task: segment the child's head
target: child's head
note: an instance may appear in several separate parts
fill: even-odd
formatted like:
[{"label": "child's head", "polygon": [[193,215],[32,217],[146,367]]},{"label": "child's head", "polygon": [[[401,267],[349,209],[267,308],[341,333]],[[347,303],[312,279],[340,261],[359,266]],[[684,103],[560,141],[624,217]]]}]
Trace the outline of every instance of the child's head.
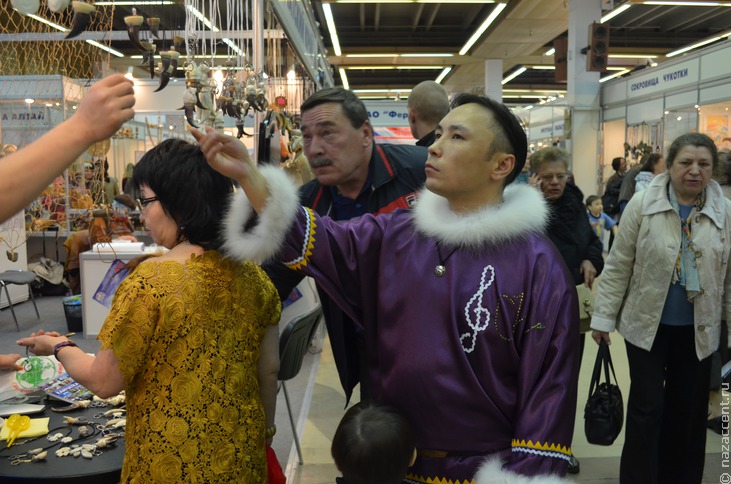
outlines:
[{"label": "child's head", "polygon": [[595,195],[590,195],[592,196],[587,197],[586,202],[587,209],[589,210],[592,215],[597,216],[602,212],[603,206],[601,198]]},{"label": "child's head", "polygon": [[334,435],[331,452],[336,465],[342,474],[347,484],[397,484],[401,482],[415,458],[415,441],[409,424],[393,407],[367,402],[360,402],[348,410],[342,419]]}]

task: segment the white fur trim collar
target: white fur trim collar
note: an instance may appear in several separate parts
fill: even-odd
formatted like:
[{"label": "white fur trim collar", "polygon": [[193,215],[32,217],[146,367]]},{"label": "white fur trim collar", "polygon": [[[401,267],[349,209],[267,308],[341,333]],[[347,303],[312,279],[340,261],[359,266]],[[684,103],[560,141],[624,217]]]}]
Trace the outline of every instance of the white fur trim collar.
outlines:
[{"label": "white fur trim collar", "polygon": [[475,484],[565,484],[574,482],[572,480],[555,475],[526,476],[507,470],[503,469],[503,463],[499,457],[489,457],[480,467],[474,479]]},{"label": "white fur trim collar", "polygon": [[297,188],[285,172],[281,168],[268,166],[260,168],[262,175],[266,178],[270,194],[266,202],[265,210],[259,216],[259,220],[253,228],[244,230],[254,215],[253,209],[243,190],[238,190],[231,198],[228,211],[224,219],[224,250],[233,258],[252,261],[260,263],[275,256],[283,244],[284,239],[300,205]]},{"label": "white fur trim collar", "polygon": [[465,215],[458,214],[451,211],[446,199],[427,190],[423,190],[413,211],[415,224],[418,231],[446,245],[477,248],[504,243],[523,237],[532,232],[543,232],[548,221],[549,209],[541,193],[534,188],[524,184],[511,184],[503,191],[503,203],[496,206],[489,206]]}]

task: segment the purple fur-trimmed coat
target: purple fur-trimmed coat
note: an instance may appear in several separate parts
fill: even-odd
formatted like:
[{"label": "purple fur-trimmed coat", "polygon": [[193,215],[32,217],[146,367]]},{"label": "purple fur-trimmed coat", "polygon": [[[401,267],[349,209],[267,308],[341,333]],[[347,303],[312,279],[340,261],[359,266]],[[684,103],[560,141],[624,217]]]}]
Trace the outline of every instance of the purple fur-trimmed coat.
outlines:
[{"label": "purple fur-trimmed coat", "polygon": [[[401,210],[377,217],[368,215],[345,222],[335,222],[297,204],[296,191],[280,170],[264,169],[271,195],[254,228],[244,229],[254,214],[243,193],[236,194],[226,221],[226,248],[231,256],[259,260],[275,256],[291,268],[309,274],[355,322],[364,328],[369,378],[374,400],[396,406],[413,425],[420,454],[408,477],[415,482],[471,482],[488,455],[503,458],[503,470],[527,476],[563,475],[569,458],[575,418],[579,332],[576,291],[558,251],[542,233],[548,211],[540,193],[527,185],[511,186],[504,191],[502,203],[465,215],[451,212],[445,199],[425,190],[413,211]],[[447,272],[440,278],[434,274],[440,260],[437,243]]]}]

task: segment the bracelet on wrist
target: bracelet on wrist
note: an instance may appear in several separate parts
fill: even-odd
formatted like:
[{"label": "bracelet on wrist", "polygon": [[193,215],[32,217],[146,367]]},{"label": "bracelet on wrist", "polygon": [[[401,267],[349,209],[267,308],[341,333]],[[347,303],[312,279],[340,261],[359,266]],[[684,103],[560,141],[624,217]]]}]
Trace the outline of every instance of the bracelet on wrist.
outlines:
[{"label": "bracelet on wrist", "polygon": [[271,438],[276,434],[277,430],[276,424],[272,426],[267,428],[266,427],[265,436],[267,439]]},{"label": "bracelet on wrist", "polygon": [[78,347],[76,343],[72,340],[68,340],[54,345],[53,350],[53,354],[56,359],[58,359],[58,354],[61,349],[65,347]]}]

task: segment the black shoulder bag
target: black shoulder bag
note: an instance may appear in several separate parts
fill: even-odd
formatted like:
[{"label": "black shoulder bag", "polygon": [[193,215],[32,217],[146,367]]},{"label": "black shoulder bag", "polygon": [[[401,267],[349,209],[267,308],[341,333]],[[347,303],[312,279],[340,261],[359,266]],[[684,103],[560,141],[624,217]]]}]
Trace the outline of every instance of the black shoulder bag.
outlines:
[{"label": "black shoulder bag", "polygon": [[[612,445],[622,429],[624,417],[622,396],[619,387],[610,380],[609,367],[616,384],[617,380],[608,345],[603,339],[599,346],[589,389],[589,396],[585,408],[584,416],[585,422],[585,434],[588,442],[597,445]],[[605,382],[600,382],[603,365]]]}]

